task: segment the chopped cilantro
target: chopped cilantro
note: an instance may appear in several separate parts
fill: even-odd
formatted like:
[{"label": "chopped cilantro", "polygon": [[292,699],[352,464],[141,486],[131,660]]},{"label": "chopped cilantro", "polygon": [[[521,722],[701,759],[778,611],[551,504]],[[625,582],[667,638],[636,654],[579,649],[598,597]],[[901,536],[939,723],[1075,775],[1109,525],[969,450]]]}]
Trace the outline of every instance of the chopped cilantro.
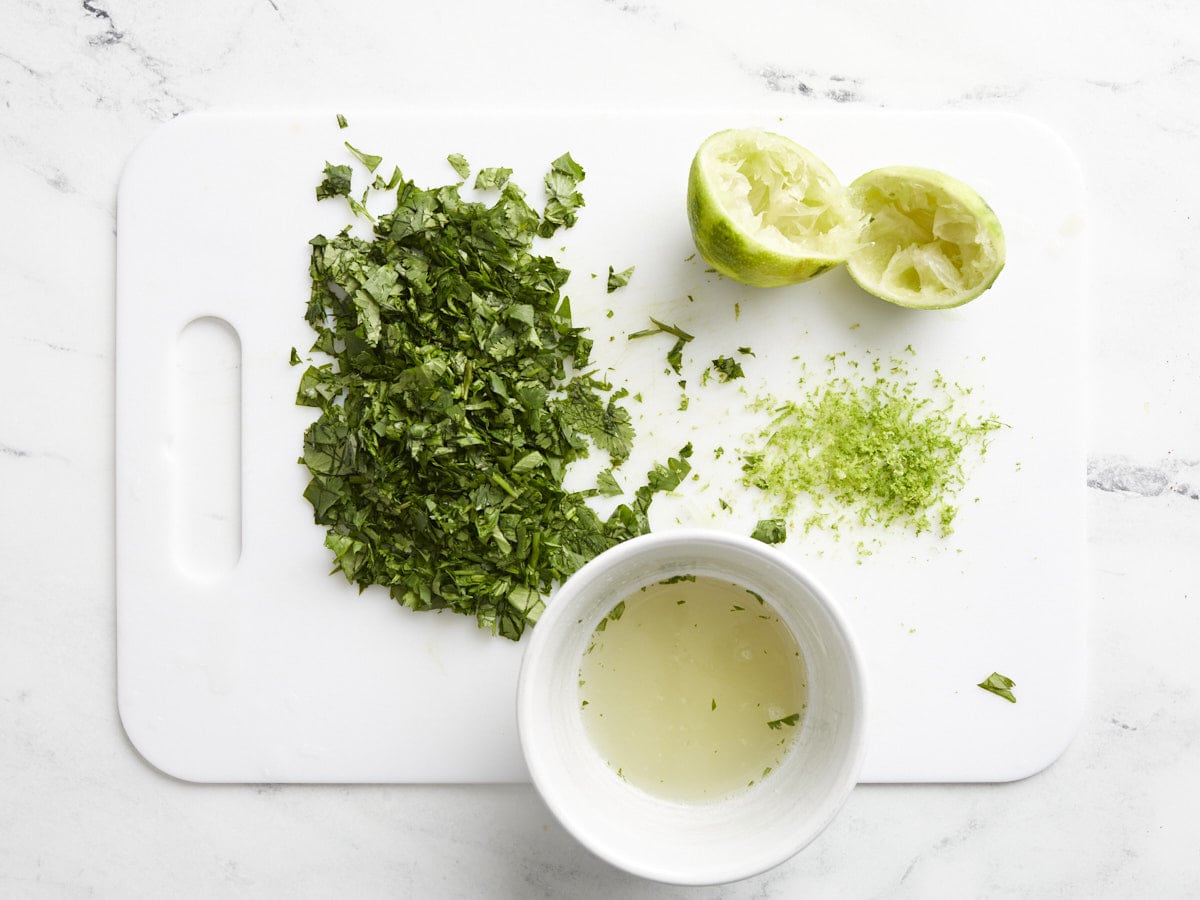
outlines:
[{"label": "chopped cilantro", "polygon": [[339,129],[345,129],[349,124],[345,116],[340,113],[336,114],[336,118]]},{"label": "chopped cilantro", "polygon": [[785,726],[791,727],[797,724],[800,717],[799,713],[794,713],[779,719],[773,720],[767,722],[768,727],[774,730],[778,730]]},{"label": "chopped cilantro", "polygon": [[537,233],[547,239],[560,227],[568,228],[574,225],[577,219],[577,210],[584,206],[583,196],[575,189],[585,179],[585,173],[582,167],[572,159],[569,153],[565,153],[553,162],[544,180],[547,197],[547,201]]},{"label": "chopped cilantro", "polygon": [[759,520],[751,533],[752,538],[768,544],[777,544],[786,540],[786,523],[784,519],[777,518]]},{"label": "chopped cilantro", "polygon": [[348,165],[336,165],[326,162],[324,172],[324,178],[316,188],[316,198],[321,200],[336,196],[348,196],[351,190],[352,171]]},{"label": "chopped cilantro", "polygon": [[[634,428],[619,401],[625,394],[584,373],[590,363],[591,341],[572,321],[569,301],[560,293],[568,274],[551,258],[534,253],[534,238],[571,221],[582,200],[560,192],[559,206],[539,217],[518,187],[504,181],[494,205],[463,200],[456,184],[424,190],[396,173],[394,209],[375,220],[372,240],[342,233],[311,239],[311,288],[306,317],[317,337],[310,351],[330,360],[311,364],[301,373],[296,403],[320,410],[304,435],[302,460],[311,478],[304,492],[339,572],[361,589],[381,584],[397,602],[414,610],[445,609],[474,616],[480,627],[515,641],[539,616],[549,589],[602,550],[649,530],[648,511],[655,493],[674,490],[690,471],[691,446],[652,468],[631,499],[602,520],[584,501],[600,490],[570,492],[562,485],[569,464],[599,447],[617,464],[628,456]],[[566,155],[557,160],[547,181],[563,189],[583,174]],[[326,165],[325,196],[349,193],[350,169]],[[355,153],[370,167],[376,158]]]},{"label": "chopped cilantro", "polygon": [[366,200],[370,190],[363,192],[361,200],[357,200],[352,197],[347,197],[347,201],[353,213],[368,219],[373,223],[375,222],[375,217],[366,207]]},{"label": "chopped cilantro", "polygon": [[723,355],[712,361],[712,367],[717,373],[719,381],[726,382],[744,377],[744,371],[741,365],[734,359]]},{"label": "chopped cilantro", "polygon": [[578,376],[568,384],[565,402],[561,401],[558,415],[562,423],[591,438],[597,447],[608,452],[614,464],[619,465],[627,458],[631,449],[634,432],[629,413],[616,402],[619,398],[612,396],[605,402],[597,392],[605,386],[585,376]]},{"label": "chopped cilantro", "polygon": [[667,354],[667,361],[670,367],[676,374],[680,374],[682,363],[682,350],[687,343],[693,340],[694,336],[674,325],[669,325],[650,317],[653,328],[641,330],[627,335],[630,340],[666,333],[676,337],[676,341]]},{"label": "chopped cilantro", "polygon": [[347,142],[344,142],[346,146],[351,152],[372,174],[382,161],[382,157],[377,155],[367,154],[355,148]]},{"label": "chopped cilantro", "polygon": [[477,190],[496,189],[502,189],[511,176],[513,170],[503,167],[482,168],[477,174],[474,186]]},{"label": "chopped cilantro", "polygon": [[664,333],[671,334],[686,343],[694,339],[695,337],[677,326],[664,323],[650,316],[650,321],[654,327],[629,334],[629,339],[635,339]]},{"label": "chopped cilantro", "polygon": [[615,496],[619,495],[623,492],[610,467],[603,470],[597,476],[597,489],[599,493],[604,496]]},{"label": "chopped cilantro", "polygon": [[618,273],[614,271],[614,267],[610,265],[608,270],[607,285],[607,293],[612,293],[622,287],[626,286],[634,272],[635,267],[630,267]]},{"label": "chopped cilantro", "polygon": [[976,686],[1002,697],[1012,703],[1017,702],[1014,694],[1011,689],[1015,686],[1015,682],[1011,679],[1001,674],[994,672]]},{"label": "chopped cilantro", "polygon": [[389,191],[393,190],[400,184],[403,179],[402,173],[397,165],[386,183],[381,176],[377,174],[371,187],[375,190]]},{"label": "chopped cilantro", "polygon": [[667,354],[667,361],[673,371],[678,374],[681,370],[682,364],[682,350],[686,342],[682,339],[678,339]]},{"label": "chopped cilantro", "polygon": [[302,361],[295,347],[291,348],[289,364],[292,366],[299,365]]},{"label": "chopped cilantro", "polygon": [[468,162],[462,154],[458,153],[451,153],[446,158],[448,162],[461,179],[466,180],[470,174],[470,167]]}]

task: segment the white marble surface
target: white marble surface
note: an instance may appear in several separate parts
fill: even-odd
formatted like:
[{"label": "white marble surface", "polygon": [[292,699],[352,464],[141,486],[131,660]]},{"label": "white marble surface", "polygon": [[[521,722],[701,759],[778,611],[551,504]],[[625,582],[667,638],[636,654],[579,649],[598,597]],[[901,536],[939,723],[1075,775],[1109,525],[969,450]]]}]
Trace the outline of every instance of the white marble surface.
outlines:
[{"label": "white marble surface", "polygon": [[[183,6],[114,0],[7,0],[0,8],[0,306],[8,382],[0,403],[0,896],[258,896],[585,897],[694,895],[739,897],[1200,896],[1200,717],[1195,642],[1200,630],[1200,362],[1196,355],[1200,262],[1200,7],[1190,2],[1072,2],[1054,5],[739,3],[668,0],[408,4],[224,0]],[[198,786],[164,777],[141,760],[123,735],[115,704],[112,485],[114,234],[116,184],[130,150],[157,125],[183,112],[204,108],[687,105],[777,100],[823,107],[1016,110],[1057,128],[1082,160],[1092,203],[1088,225],[1093,253],[1088,329],[1091,696],[1078,738],[1051,769],[1014,785],[860,786],[832,827],[801,855],[766,875],[736,885],[688,892],[636,881],[595,860],[561,830],[528,786]]]}]

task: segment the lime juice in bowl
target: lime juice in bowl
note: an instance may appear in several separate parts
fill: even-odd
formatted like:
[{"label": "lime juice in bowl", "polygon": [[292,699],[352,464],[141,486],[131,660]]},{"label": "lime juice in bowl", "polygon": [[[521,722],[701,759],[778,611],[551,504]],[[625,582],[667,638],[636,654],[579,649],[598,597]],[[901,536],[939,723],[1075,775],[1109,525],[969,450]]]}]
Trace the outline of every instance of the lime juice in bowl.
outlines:
[{"label": "lime juice in bowl", "polygon": [[[682,529],[639,536],[602,553],[570,577],[553,595],[525,650],[517,690],[518,724],[523,753],[536,789],[565,828],[597,855],[630,872],[661,882],[700,885],[738,880],[769,869],[803,849],[832,820],[856,782],[865,751],[866,679],[857,643],[838,606],[810,574],[779,551],[751,538],[709,530]],[[615,624],[601,626],[628,597],[663,582],[685,583],[687,575],[733,585],[751,609],[760,606],[784,625],[804,664],[789,671],[794,693],[786,701],[803,705],[774,719],[759,714],[743,727],[785,742],[776,764],[744,786],[723,779],[726,773],[697,769],[670,792],[624,778],[623,764],[609,758],[584,716],[587,686],[578,683],[597,630],[616,632],[631,605],[627,601]],[[669,720],[630,723],[629,727],[658,731],[648,742],[657,742],[666,758],[700,733],[693,729],[672,734]],[[660,683],[667,697],[694,703],[695,685]],[[677,631],[666,629],[667,639],[643,652],[672,655]],[[722,697],[706,697],[710,716],[722,710]],[[636,693],[649,687],[646,682],[628,684],[625,689]],[[672,604],[681,597],[666,593],[658,598]],[[695,784],[707,777],[714,779],[697,792]],[[635,734],[625,744],[648,743]]]}]

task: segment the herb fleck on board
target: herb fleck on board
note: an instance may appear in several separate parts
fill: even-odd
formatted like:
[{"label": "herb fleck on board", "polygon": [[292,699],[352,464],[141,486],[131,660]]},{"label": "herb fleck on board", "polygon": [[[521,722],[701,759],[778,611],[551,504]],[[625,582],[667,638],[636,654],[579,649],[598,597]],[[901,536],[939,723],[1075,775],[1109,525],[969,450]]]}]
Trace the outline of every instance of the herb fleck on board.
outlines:
[{"label": "herb fleck on board", "polygon": [[1017,702],[1015,695],[1012,690],[1016,683],[1012,679],[999,673],[994,672],[982,682],[976,685],[982,689],[997,695],[1013,703]]}]

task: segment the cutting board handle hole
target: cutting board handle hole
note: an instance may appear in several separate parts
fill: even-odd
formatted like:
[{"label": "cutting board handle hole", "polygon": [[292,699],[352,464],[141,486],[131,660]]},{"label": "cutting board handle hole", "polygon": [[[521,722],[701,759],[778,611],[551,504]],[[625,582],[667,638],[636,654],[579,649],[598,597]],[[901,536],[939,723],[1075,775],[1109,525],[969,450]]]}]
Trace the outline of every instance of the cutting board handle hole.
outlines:
[{"label": "cutting board handle hole", "polygon": [[173,490],[173,553],[177,566],[189,577],[204,581],[216,580],[234,570],[242,553],[242,432],[241,424],[242,364],[241,341],[236,331],[226,320],[208,316],[192,320],[180,331],[174,352],[171,455],[174,465]]}]

